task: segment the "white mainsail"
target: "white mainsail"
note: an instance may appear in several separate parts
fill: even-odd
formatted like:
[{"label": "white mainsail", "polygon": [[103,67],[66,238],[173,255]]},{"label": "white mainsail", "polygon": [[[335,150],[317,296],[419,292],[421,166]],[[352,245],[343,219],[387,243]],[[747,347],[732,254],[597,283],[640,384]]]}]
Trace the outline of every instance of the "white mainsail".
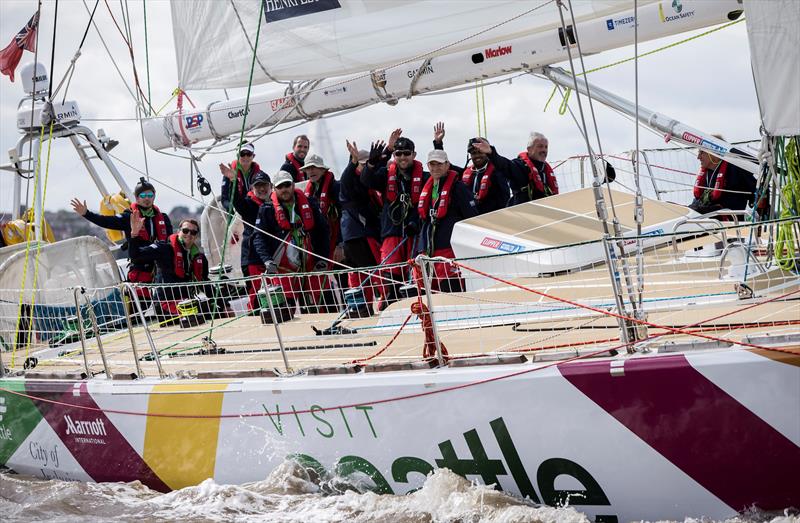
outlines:
[{"label": "white mainsail", "polygon": [[[553,0],[538,0],[531,2],[488,0],[263,0],[239,0],[217,1],[173,0],[172,19],[180,86],[184,89],[232,88],[248,85],[261,7],[265,8],[265,18],[258,41],[258,61],[254,70],[253,85],[276,80],[299,80],[316,79],[372,70],[412,58],[456,52],[530,34],[559,25],[559,15]],[[632,8],[633,0],[572,0],[575,21],[588,20]],[[639,0],[640,6],[656,0]]]},{"label": "white mainsail", "polygon": [[748,38],[750,46],[751,59],[759,105],[765,129],[768,134],[775,136],[785,136],[800,135],[800,31],[800,3],[796,0],[746,0]]}]

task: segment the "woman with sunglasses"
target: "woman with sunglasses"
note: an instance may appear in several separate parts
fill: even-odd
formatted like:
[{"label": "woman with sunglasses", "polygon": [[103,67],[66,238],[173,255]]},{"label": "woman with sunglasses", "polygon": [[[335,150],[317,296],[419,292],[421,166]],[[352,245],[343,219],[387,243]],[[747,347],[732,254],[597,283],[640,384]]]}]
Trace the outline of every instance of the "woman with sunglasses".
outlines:
[{"label": "woman with sunglasses", "polygon": [[[255,155],[254,145],[250,143],[245,143],[241,145],[238,154],[238,159],[233,161],[230,165],[230,169],[235,173],[235,177],[231,178],[225,176],[223,170],[223,177],[220,197],[220,201],[223,211],[227,212],[234,213],[232,191],[235,187],[239,197],[244,198],[251,189],[253,180],[258,173],[262,171],[258,163],[254,161]],[[221,170],[225,167],[223,163],[219,165]]]},{"label": "woman with sunglasses", "polygon": [[[157,283],[165,285],[159,287],[157,293],[159,316],[174,317],[178,315],[177,302],[194,297],[200,292],[205,293],[207,297],[211,297],[206,286],[173,286],[169,284],[200,282],[208,282],[209,263],[199,247],[200,226],[195,219],[185,219],[181,221],[177,233],[170,235],[167,240],[148,243],[141,240],[138,235],[144,225],[144,219],[140,214],[135,213],[130,215],[130,223],[132,235],[131,244],[132,256],[155,263],[158,268]],[[206,304],[206,309],[211,310]]]},{"label": "woman with sunglasses", "polygon": [[[154,203],[156,194],[154,186],[142,177],[134,188],[135,202],[119,216],[105,216],[89,211],[85,202],[75,198],[70,202],[75,212],[94,224],[106,229],[121,231],[125,234],[126,240],[123,249],[130,244],[132,236],[138,238],[144,246],[156,241],[166,241],[174,231],[167,213],[162,213]],[[129,254],[129,265],[127,277],[127,281],[134,283],[152,283],[156,277],[156,266],[153,262],[136,256],[131,250]],[[132,217],[136,213],[142,218],[142,227],[133,235],[131,228]],[[141,287],[137,292],[140,299],[150,299],[149,290]]]}]

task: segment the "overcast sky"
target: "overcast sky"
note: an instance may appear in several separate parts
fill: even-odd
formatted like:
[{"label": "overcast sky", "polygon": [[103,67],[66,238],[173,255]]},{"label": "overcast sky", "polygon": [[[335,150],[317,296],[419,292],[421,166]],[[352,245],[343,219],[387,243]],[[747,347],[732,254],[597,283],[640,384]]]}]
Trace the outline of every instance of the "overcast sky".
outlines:
[{"label": "overcast sky", "polygon": [[[640,60],[640,104],[708,132],[722,132],[729,141],[758,138],[759,119],[751,73],[745,22]],[[467,139],[478,134],[474,91],[449,95],[418,97],[392,107],[381,104],[326,121],[340,168],[346,160],[345,138],[355,139],[362,146],[376,138],[386,138],[392,129],[401,126],[423,155],[428,150],[435,121],[446,122],[445,149],[461,164]],[[527,76],[485,89],[488,138],[507,157],[523,150],[530,130],[543,131],[550,139],[550,160],[585,153],[585,146],[570,116],[559,116],[554,102],[546,113],[542,111],[553,86],[542,80]],[[102,128],[121,144],[112,153],[139,169],[145,170],[145,159],[138,124],[131,121],[97,121],[103,119],[133,118],[135,105],[101,43],[97,31],[89,31],[66,98],[79,102],[84,124],[93,129]],[[166,0],[150,0],[146,3],[150,66],[150,87],[155,108],[167,102],[177,83],[169,4]],[[100,197],[70,143],[62,140],[53,145],[45,207],[52,210],[68,207],[71,196],[87,199],[90,209],[97,209]],[[82,0],[61,0],[59,9],[53,77],[56,84],[60,81],[80,41],[89,17]],[[13,84],[4,75],[0,79],[0,163],[8,163],[7,152],[19,139],[15,126],[16,107],[23,93],[19,76]],[[605,152],[620,152],[634,148],[634,124],[604,108],[596,109]],[[283,155],[290,150],[292,136],[301,132],[314,133],[313,123],[261,139],[257,145],[257,160],[267,172],[274,173],[282,162]],[[147,149],[150,176],[189,193],[189,161],[173,158]],[[35,0],[0,0],[0,48],[5,46],[36,10]],[[102,35],[128,83],[133,78],[129,56],[102,0],[96,15]],[[634,66],[630,63],[592,74],[589,80],[632,100],[634,95]],[[40,25],[39,60],[50,69],[55,1],[45,1]],[[138,71],[145,86],[143,4],[129,0]],[[187,196],[158,185],[157,203],[167,210],[178,204],[194,207],[198,204]],[[633,46],[586,58],[589,69],[633,55]],[[7,171],[0,171],[0,212],[10,212],[12,204],[12,177]],[[221,178],[216,165],[230,156],[208,155],[199,167],[218,189]],[[222,91],[189,92],[198,107],[224,98]],[[639,45],[641,53],[687,37],[691,33]],[[641,132],[642,147],[659,147],[664,141],[648,132]],[[140,175],[122,164],[117,165],[132,188]],[[120,21],[120,1],[108,1]],[[33,59],[33,54],[25,52],[21,65]],[[242,92],[228,91],[233,98]]]}]

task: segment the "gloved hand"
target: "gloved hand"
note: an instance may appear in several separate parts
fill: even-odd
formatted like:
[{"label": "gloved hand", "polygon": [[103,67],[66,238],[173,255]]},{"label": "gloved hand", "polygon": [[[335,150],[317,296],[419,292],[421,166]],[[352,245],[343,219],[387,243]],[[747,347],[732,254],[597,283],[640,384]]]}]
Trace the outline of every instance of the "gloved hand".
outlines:
[{"label": "gloved hand", "polygon": [[264,273],[267,274],[276,274],[278,273],[278,269],[276,264],[274,261],[270,261],[270,262],[266,264],[266,267]]},{"label": "gloved hand", "polygon": [[404,235],[407,237],[416,236],[419,232],[419,227],[416,221],[410,221],[405,224],[404,229]]},{"label": "gloved hand", "polygon": [[375,166],[379,164],[384,151],[385,145],[383,141],[372,142],[371,146],[368,161],[368,165]]},{"label": "gloved hand", "polygon": [[328,263],[324,260],[317,260],[314,266],[314,270],[319,272],[324,271],[328,269]]}]

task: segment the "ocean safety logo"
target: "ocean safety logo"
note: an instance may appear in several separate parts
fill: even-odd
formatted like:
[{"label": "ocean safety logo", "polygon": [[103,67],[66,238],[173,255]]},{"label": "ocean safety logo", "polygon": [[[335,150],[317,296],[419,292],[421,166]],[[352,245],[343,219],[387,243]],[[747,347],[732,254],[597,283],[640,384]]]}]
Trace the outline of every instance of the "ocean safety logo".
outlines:
[{"label": "ocean safety logo", "polygon": [[694,16],[695,12],[694,10],[684,11],[681,0],[673,0],[670,5],[674,14],[665,15],[664,10],[663,3],[659,3],[659,17],[662,23],[674,21]]}]

